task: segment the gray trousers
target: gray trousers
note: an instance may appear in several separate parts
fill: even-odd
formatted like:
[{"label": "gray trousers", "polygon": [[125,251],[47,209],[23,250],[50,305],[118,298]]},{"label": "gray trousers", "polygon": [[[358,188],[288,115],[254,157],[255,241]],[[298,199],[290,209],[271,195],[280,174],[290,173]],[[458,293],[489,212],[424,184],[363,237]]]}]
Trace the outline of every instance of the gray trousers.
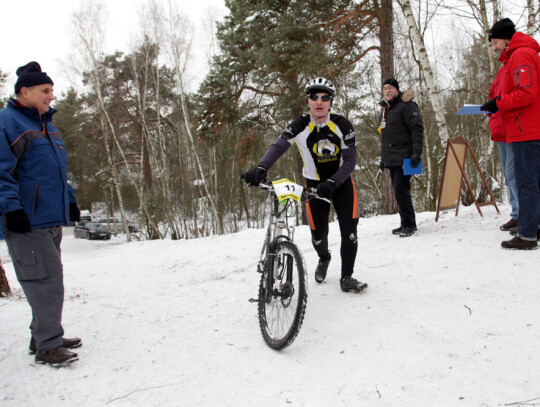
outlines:
[{"label": "gray trousers", "polygon": [[35,340],[37,350],[51,350],[61,346],[64,331],[61,323],[64,297],[63,272],[60,246],[62,238],[62,226],[57,226],[52,228],[36,229],[29,233],[20,234],[6,231],[6,241],[18,280],[24,292],[32,311],[32,320],[30,326],[31,333]]}]

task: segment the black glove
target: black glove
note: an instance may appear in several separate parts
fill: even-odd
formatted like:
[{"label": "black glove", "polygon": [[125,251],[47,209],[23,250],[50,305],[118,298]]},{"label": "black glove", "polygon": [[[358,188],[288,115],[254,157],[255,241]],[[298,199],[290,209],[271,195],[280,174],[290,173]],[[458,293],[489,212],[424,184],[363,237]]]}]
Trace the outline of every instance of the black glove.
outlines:
[{"label": "black glove", "polygon": [[381,160],[379,164],[380,168],[380,171],[384,171],[385,168],[383,160],[382,162]]},{"label": "black glove", "polygon": [[261,183],[260,182],[266,179],[267,170],[262,167],[257,167],[251,169],[244,174],[243,175],[245,182],[251,186],[257,186]]},{"label": "black glove", "polygon": [[331,178],[321,183],[317,186],[317,193],[319,197],[324,198],[331,198],[338,186],[336,181]]},{"label": "black glove", "polygon": [[412,168],[416,168],[420,163],[421,159],[421,155],[419,154],[413,153],[411,160],[411,166]]},{"label": "black glove", "polygon": [[30,221],[27,215],[23,209],[18,209],[13,211],[12,211],[5,214],[5,225],[7,230],[12,232],[19,233],[31,233],[31,226]]},{"label": "black glove", "polygon": [[69,206],[69,215],[70,221],[75,222],[79,222],[80,220],[80,210],[77,205],[76,203],[70,203]]},{"label": "black glove", "polygon": [[501,99],[499,98],[501,97],[495,97],[484,104],[482,105],[481,110],[487,112],[496,113],[499,109],[496,102]]}]

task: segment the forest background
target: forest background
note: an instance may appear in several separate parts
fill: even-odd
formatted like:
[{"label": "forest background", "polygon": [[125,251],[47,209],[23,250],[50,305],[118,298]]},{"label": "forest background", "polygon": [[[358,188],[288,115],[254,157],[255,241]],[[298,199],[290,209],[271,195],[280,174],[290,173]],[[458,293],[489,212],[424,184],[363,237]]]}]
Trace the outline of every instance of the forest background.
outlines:
[{"label": "forest background", "polygon": [[[139,223],[143,239],[180,239],[236,232],[246,227],[261,227],[266,218],[265,198],[245,187],[239,175],[258,163],[265,150],[294,118],[308,110],[303,87],[311,77],[322,76],[332,79],[338,90],[333,110],[349,118],[356,130],[358,164],[354,176],[363,217],[396,212],[396,207],[387,172],[379,171],[380,137],[378,131],[382,80],[397,77],[401,90],[413,89],[423,117],[425,130],[424,171],[412,180],[412,194],[417,211],[432,211],[436,209],[448,138],[459,136],[468,140],[482,173],[468,157],[465,169],[478,203],[490,198],[481,178],[481,172],[498,201],[506,201],[497,147],[491,142],[487,116],[456,116],[462,104],[484,104],[499,65],[486,37],[493,22],[510,16],[519,30],[539,39],[539,0],[355,0],[225,0],[228,13],[220,22],[208,17],[209,32],[207,54],[209,69],[196,92],[188,86],[194,39],[190,20],[173,1],[153,0],[141,5],[139,24],[133,24],[137,40],[130,51],[104,52],[106,4],[89,0],[73,11],[70,30],[75,46],[70,67],[80,82],[57,96],[54,123],[63,135],[69,154],[69,178],[82,208],[120,218],[127,232],[129,222]],[[271,179],[286,177],[302,184],[301,159],[293,148],[268,172]],[[10,92],[7,75],[0,70],[1,106],[5,105]],[[462,201],[466,206],[475,202],[463,187]],[[302,213],[298,214],[298,223],[306,222]]]}]

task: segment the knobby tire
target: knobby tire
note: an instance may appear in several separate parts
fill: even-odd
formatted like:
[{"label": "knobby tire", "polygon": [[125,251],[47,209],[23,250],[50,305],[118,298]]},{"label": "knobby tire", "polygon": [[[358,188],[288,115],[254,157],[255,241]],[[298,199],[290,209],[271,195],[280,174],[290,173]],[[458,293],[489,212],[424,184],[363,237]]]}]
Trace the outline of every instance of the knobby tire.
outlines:
[{"label": "knobby tire", "polygon": [[[275,244],[275,256],[271,255],[267,257],[261,279],[259,289],[258,310],[260,327],[264,340],[270,348],[277,350],[284,349],[292,343],[298,334],[303,321],[307,303],[306,270],[301,252],[293,242],[288,240],[281,240]],[[269,271],[277,267],[278,275],[276,279],[269,277]],[[271,290],[265,288],[273,282]]]}]

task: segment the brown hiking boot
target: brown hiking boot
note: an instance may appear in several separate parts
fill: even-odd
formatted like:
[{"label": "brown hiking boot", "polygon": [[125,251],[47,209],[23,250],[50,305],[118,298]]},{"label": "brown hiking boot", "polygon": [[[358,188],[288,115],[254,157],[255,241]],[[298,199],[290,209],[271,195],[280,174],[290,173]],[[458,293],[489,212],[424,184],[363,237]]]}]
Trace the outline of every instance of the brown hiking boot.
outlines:
[{"label": "brown hiking boot", "polygon": [[51,365],[55,367],[62,367],[74,362],[78,360],[78,354],[70,351],[63,347],[60,346],[52,350],[37,350],[35,358],[36,363],[43,364],[47,364]]},{"label": "brown hiking boot", "polygon": [[515,236],[515,237],[508,241],[503,241],[501,244],[502,247],[506,249],[527,250],[534,250],[538,248],[537,241],[534,241],[524,240],[517,236]]},{"label": "brown hiking boot", "polygon": [[[63,343],[61,346],[67,349],[73,349],[78,348],[82,346],[82,342],[80,338],[63,338]],[[36,353],[36,349],[35,340],[32,336],[31,339],[29,346],[29,353],[30,355],[34,355]]]},{"label": "brown hiking boot", "polygon": [[503,231],[510,231],[512,228],[517,227],[518,221],[515,219],[511,218],[509,221],[504,224],[500,226],[500,230]]}]

